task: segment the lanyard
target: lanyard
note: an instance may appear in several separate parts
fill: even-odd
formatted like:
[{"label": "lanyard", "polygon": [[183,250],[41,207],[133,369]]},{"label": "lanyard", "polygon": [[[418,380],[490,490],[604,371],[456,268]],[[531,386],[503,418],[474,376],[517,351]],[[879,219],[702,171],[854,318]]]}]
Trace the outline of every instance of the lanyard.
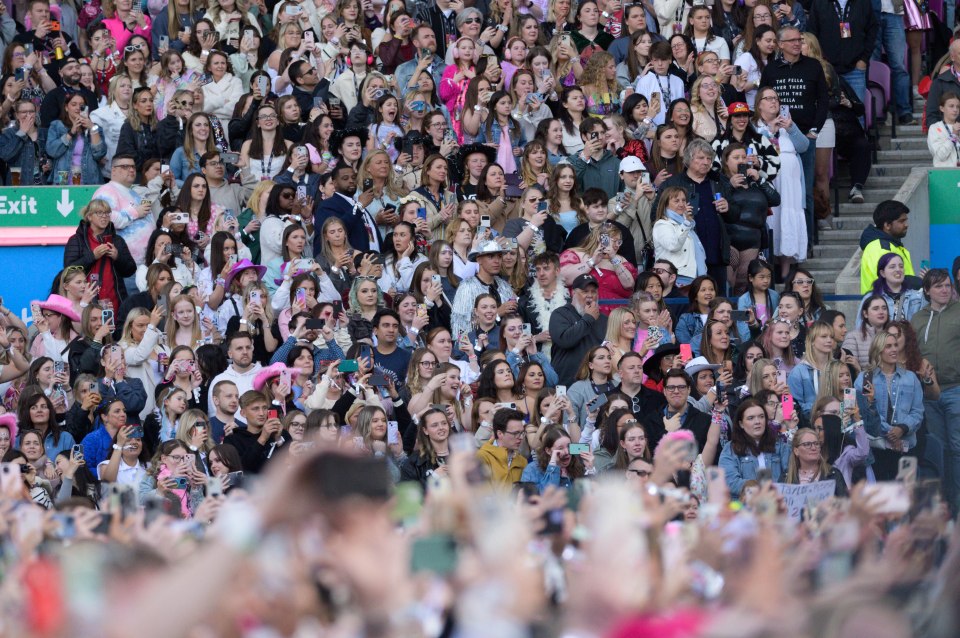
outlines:
[{"label": "lanyard", "polygon": [[262,155],[260,159],[262,172],[261,179],[270,177],[268,171],[272,166],[272,151],[271,154],[264,156]]},{"label": "lanyard", "polygon": [[667,76],[667,85],[665,89],[660,81],[660,76],[655,74],[655,79],[657,82],[662,94],[665,99],[663,103],[664,104],[668,105],[672,103],[672,98],[670,88],[670,84],[669,73]]},{"label": "lanyard", "polygon": [[848,22],[848,19],[850,11],[851,0],[847,0],[845,7],[842,10],[838,0],[834,0],[833,4],[838,18],[841,23]]}]

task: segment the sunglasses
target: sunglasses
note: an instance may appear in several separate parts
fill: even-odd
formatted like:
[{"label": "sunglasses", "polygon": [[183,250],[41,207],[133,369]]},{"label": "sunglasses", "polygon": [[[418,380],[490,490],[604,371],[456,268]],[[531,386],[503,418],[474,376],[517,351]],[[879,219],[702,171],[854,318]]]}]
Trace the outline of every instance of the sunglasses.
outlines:
[{"label": "sunglasses", "polygon": [[483,21],[479,18],[469,18],[464,20],[463,24],[479,24]]}]

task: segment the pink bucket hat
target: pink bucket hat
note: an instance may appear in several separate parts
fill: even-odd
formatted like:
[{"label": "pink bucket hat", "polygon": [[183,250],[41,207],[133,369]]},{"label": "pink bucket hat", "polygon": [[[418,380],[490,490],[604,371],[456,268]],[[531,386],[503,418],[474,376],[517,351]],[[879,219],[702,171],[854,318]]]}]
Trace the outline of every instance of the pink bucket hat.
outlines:
[{"label": "pink bucket hat", "polygon": [[10,434],[11,444],[11,449],[14,445],[17,437],[18,431],[17,418],[15,414],[8,412],[0,415],[0,427],[6,427]]},{"label": "pink bucket hat", "polygon": [[253,389],[257,391],[263,391],[264,386],[273,378],[280,376],[280,374],[288,369],[284,363],[278,362],[263,369],[257,374],[253,382]]},{"label": "pink bucket hat", "polygon": [[74,309],[71,302],[67,299],[57,294],[51,294],[46,301],[39,303],[40,308],[58,313],[67,317],[72,321],[79,322],[81,318]]},{"label": "pink bucket hat", "polygon": [[225,283],[224,288],[229,291],[234,278],[244,270],[253,268],[258,272],[258,279],[262,279],[267,269],[266,266],[253,264],[249,259],[244,259],[235,264],[225,278]]}]

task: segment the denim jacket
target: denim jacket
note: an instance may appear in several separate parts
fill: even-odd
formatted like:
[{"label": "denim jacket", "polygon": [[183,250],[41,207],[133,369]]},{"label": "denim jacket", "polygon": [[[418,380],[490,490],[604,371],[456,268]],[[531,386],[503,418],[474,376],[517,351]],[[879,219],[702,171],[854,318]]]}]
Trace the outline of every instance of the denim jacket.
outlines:
[{"label": "denim jacket", "polygon": [[[495,118],[490,128],[490,135],[488,140],[486,123],[482,123],[477,137],[475,141],[478,143],[489,143],[500,144],[501,128],[499,123]],[[527,140],[523,132],[522,127],[518,127],[516,132],[511,132],[511,136],[510,140],[513,148],[522,148],[526,146]],[[516,161],[519,167],[520,162]]]},{"label": "denim jacket", "polygon": [[[47,129],[39,129],[37,141],[39,148],[39,157],[35,152],[33,143],[27,135],[20,133],[19,127],[7,127],[0,135],[0,157],[10,166],[21,167],[21,185],[33,185],[33,176],[36,170],[43,170],[35,165],[38,158],[41,164],[46,154]],[[41,183],[49,183],[49,174],[41,174]],[[6,184],[10,184],[9,171],[3,176]]]},{"label": "denim jacket", "polygon": [[[862,414],[867,434],[875,439],[883,439],[894,425],[901,425],[909,429],[903,440],[911,450],[916,446],[916,433],[923,421],[924,415],[923,390],[919,379],[916,374],[897,365],[889,389],[887,376],[878,369],[860,374],[854,384],[858,392],[862,394],[865,375],[871,375],[875,399],[872,404],[867,401],[867,408]],[[891,417],[888,422],[888,404],[893,403],[890,413]],[[877,446],[879,441],[875,440],[872,445]]]},{"label": "denim jacket", "polygon": [[565,489],[569,489],[572,485],[571,478],[562,476],[559,466],[555,465],[548,465],[546,470],[541,470],[536,460],[527,464],[523,471],[521,478],[521,482],[528,482],[537,483],[541,495],[548,485],[551,485]]},{"label": "denim jacket", "polygon": [[[908,290],[903,290],[898,304],[886,293],[881,295],[886,302],[888,311],[888,316],[891,321],[900,320],[910,321],[917,311],[926,305],[926,301],[921,290],[913,289]],[[856,328],[859,329],[862,324],[862,317],[858,314],[856,322]],[[873,294],[871,290],[864,296],[860,303],[861,308],[864,301]]]},{"label": "denim jacket", "polygon": [[[73,159],[73,151],[78,138],[68,135],[69,131],[64,123],[58,119],[52,121],[48,131],[46,143],[46,151],[53,163],[52,174],[55,178],[59,172],[70,172]],[[81,159],[81,168],[82,184],[89,185],[98,185],[103,183],[99,162],[107,155],[107,146],[101,133],[99,143],[92,145],[90,136],[84,132],[84,144]]]},{"label": "denim jacket", "polygon": [[[559,382],[558,375],[550,363],[549,358],[540,353],[536,353],[528,356],[529,361],[538,363],[542,367],[544,374],[546,387],[555,387]],[[521,362],[521,357],[509,349],[506,354],[507,361],[516,377],[519,373],[519,369]]]},{"label": "denim jacket", "polygon": [[816,399],[819,385],[819,372],[811,364],[804,360],[797,364],[788,376],[787,382],[790,392],[798,404],[800,409],[805,416],[809,417],[811,411]]},{"label": "denim jacket", "polygon": [[701,319],[699,313],[695,312],[685,312],[680,316],[675,329],[675,336],[678,343],[685,343],[689,344],[694,336],[700,334],[704,328],[704,324]]},{"label": "denim jacket", "polygon": [[[749,454],[739,456],[735,454],[732,444],[727,443],[720,454],[718,465],[724,469],[727,483],[732,498],[738,498],[746,481],[751,480],[756,480],[759,467],[756,456]],[[780,482],[785,478],[791,447],[789,443],[778,439],[774,453],[763,452],[765,466],[771,470],[773,482]]]}]

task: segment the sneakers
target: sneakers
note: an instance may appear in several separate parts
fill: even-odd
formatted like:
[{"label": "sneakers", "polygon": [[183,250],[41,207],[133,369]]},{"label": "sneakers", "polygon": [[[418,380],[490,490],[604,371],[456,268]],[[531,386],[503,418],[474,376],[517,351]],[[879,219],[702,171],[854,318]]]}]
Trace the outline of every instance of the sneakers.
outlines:
[{"label": "sneakers", "polygon": [[823,231],[828,230],[832,230],[833,228],[831,221],[828,219],[821,219],[817,220],[817,230]]},{"label": "sneakers", "polygon": [[898,122],[900,125],[905,126],[914,125],[918,123],[914,118],[912,114],[904,114],[899,117]]},{"label": "sneakers", "polygon": [[864,197],[862,193],[861,186],[855,184],[851,189],[848,197],[850,202],[856,204],[860,204],[864,202]]}]

